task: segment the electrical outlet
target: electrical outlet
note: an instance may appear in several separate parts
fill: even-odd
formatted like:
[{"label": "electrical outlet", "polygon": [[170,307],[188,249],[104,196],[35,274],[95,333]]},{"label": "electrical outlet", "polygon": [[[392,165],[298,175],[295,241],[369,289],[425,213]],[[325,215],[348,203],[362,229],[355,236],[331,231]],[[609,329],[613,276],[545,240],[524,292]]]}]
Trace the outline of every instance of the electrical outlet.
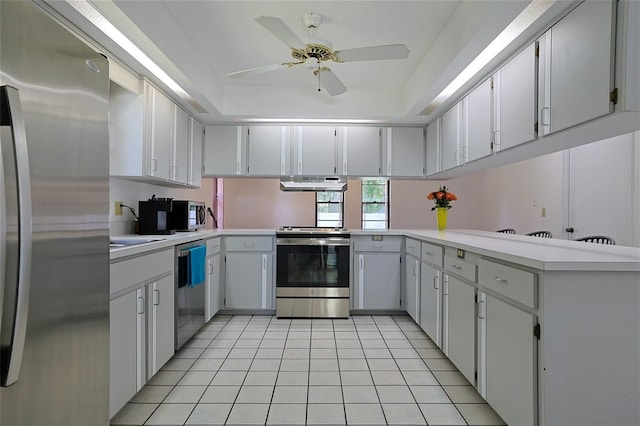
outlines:
[{"label": "electrical outlet", "polygon": [[115,208],[114,215],[116,216],[120,216],[123,214],[122,207],[122,202],[120,201],[116,201],[115,204]]},{"label": "electrical outlet", "polygon": [[543,207],[541,210],[541,213],[542,217],[546,217],[546,208]]}]

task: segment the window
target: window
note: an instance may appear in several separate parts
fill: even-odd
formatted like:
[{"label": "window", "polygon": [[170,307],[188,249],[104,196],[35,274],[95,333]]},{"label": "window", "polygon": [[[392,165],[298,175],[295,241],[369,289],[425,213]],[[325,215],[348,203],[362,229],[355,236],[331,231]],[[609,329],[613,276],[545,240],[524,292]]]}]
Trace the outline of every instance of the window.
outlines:
[{"label": "window", "polygon": [[362,229],[388,229],[388,189],[387,180],[383,179],[362,179]]},{"label": "window", "polygon": [[344,219],[344,192],[316,192],[316,227],[343,227]]}]

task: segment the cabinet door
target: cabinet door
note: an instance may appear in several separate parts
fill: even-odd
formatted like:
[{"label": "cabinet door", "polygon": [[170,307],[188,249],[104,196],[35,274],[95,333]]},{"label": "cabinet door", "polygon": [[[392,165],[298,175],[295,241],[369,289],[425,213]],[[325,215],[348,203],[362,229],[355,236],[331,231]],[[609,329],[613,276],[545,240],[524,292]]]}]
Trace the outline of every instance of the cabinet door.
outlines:
[{"label": "cabinet door", "polygon": [[145,308],[144,289],[138,289],[110,301],[110,410],[110,417],[114,416],[136,393],[143,385],[145,380],[144,363],[145,337]]},{"label": "cabinet door", "polygon": [[251,126],[248,130],[248,173],[252,176],[279,176],[287,174],[286,165],[287,154],[286,139],[286,134],[287,128],[283,126]]},{"label": "cabinet door", "polygon": [[189,159],[190,131],[190,117],[186,111],[176,106],[174,109],[174,130],[172,148],[172,171],[171,180],[180,183],[187,184],[189,177],[188,171]]},{"label": "cabinet door", "polygon": [[243,143],[242,126],[236,126],[206,125],[205,131],[203,155],[204,155],[204,176],[231,176],[243,174]]},{"label": "cabinet door", "polygon": [[535,128],[537,104],[536,43],[532,44],[503,66],[494,77],[495,144],[494,150],[506,149],[532,140],[536,138]]},{"label": "cabinet door", "polygon": [[175,339],[175,304],[174,275],[171,274],[147,286],[148,310],[149,315],[148,326],[148,334],[149,350],[147,362],[148,378],[150,378],[174,355]]},{"label": "cabinet door", "polygon": [[424,129],[411,127],[395,127],[387,129],[386,142],[386,176],[409,177],[424,177],[425,146]]},{"label": "cabinet door", "polygon": [[410,317],[419,324],[419,308],[420,270],[420,260],[412,256],[405,256],[405,276],[404,299],[403,305]]},{"label": "cabinet door", "polygon": [[208,321],[222,308],[222,303],[224,299],[223,290],[221,287],[220,254],[216,254],[207,257],[207,276],[205,296],[208,302],[205,305],[205,320]]},{"label": "cabinet door", "polygon": [[448,284],[448,295],[447,318],[448,331],[447,342],[447,350],[446,354],[470,383],[474,385],[475,379],[475,332],[476,328],[475,317],[475,288],[450,275],[446,275]]},{"label": "cabinet door", "polygon": [[422,261],[420,279],[421,277],[420,306],[420,326],[435,343],[438,347],[442,348],[442,340],[441,335],[442,331],[441,324],[441,294],[440,271]]},{"label": "cabinet door", "polygon": [[272,277],[271,254],[256,253],[252,252],[242,253],[239,252],[235,253],[227,253],[226,260],[226,290],[225,294],[226,300],[225,308],[242,309],[268,309],[272,308],[271,297]]},{"label": "cabinet door", "polygon": [[465,134],[464,159],[465,163],[487,156],[491,154],[492,132],[492,118],[491,114],[492,104],[492,80],[489,78],[471,92],[465,99],[464,105],[465,109],[464,122],[466,126]]},{"label": "cabinet door", "polygon": [[550,64],[550,100],[546,106],[550,108],[550,131],[555,132],[604,115],[612,111],[613,104],[609,100],[612,87],[612,56],[613,12],[617,2],[609,1],[588,1],[581,4],[551,28],[550,33],[551,41]]},{"label": "cabinet door", "polygon": [[462,102],[459,102],[442,115],[442,156],[441,162],[442,170],[447,170],[459,165],[459,153],[462,137]]},{"label": "cabinet door", "polygon": [[296,128],[297,154],[297,174],[308,176],[330,176],[337,173],[336,164],[336,147],[337,131],[335,127],[329,126],[300,126]]},{"label": "cabinet door", "polygon": [[535,424],[536,391],[535,386],[536,370],[535,366],[536,340],[533,334],[533,328],[535,324],[535,316],[520,310],[490,295],[485,295],[486,310],[480,313],[480,318],[484,317],[486,338],[485,339],[485,374],[486,400],[491,405],[507,424],[520,425],[531,425]]},{"label": "cabinet door", "polygon": [[188,172],[189,178],[188,184],[193,187],[198,188],[201,186],[202,177],[203,139],[203,125],[191,117],[190,120],[190,141],[189,168]]},{"label": "cabinet door", "polygon": [[148,133],[147,137],[148,159],[149,163],[147,168],[149,175],[155,177],[167,180],[171,180],[172,175],[171,170],[172,141],[173,137],[174,105],[169,98],[153,87],[148,86],[149,105],[148,116]]},{"label": "cabinet door", "polygon": [[442,120],[440,117],[426,128],[426,175],[429,176],[441,171],[440,161],[441,159],[441,130]]},{"label": "cabinet door", "polygon": [[400,309],[401,289],[400,253],[361,253],[356,256],[357,262],[354,304],[354,309]]},{"label": "cabinet door", "polygon": [[357,177],[373,177],[380,176],[381,172],[381,129],[374,127],[344,127],[342,135],[343,139],[342,152],[342,174]]}]

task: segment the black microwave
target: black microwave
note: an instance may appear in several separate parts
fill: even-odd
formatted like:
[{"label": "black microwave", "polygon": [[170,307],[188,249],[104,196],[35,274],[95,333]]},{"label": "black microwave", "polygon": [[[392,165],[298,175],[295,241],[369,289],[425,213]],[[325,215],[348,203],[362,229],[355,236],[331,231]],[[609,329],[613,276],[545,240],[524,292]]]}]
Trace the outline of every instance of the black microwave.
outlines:
[{"label": "black microwave", "polygon": [[169,228],[178,231],[195,231],[206,226],[206,208],[205,203],[197,201],[179,200],[173,200],[171,212],[169,214]]}]

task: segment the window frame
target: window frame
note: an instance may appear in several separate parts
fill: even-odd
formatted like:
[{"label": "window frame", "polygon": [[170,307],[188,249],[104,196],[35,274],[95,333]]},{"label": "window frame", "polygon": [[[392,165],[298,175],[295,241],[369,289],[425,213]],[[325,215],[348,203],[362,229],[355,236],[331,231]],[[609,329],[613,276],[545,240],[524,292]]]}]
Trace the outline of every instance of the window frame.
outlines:
[{"label": "window frame", "polygon": [[[376,178],[361,178],[361,229],[366,230],[385,229],[389,229],[389,203],[390,187],[388,179]],[[380,181],[384,182],[385,190],[384,189],[385,199],[384,203],[378,201],[365,201],[364,198],[365,191],[364,190],[365,185],[373,185],[364,183],[368,181]],[[381,223],[383,220],[369,220],[365,219],[365,205],[379,205],[384,204],[385,208],[384,228],[367,228],[365,223]],[[377,185],[383,186],[380,184],[374,184]]]},{"label": "window frame", "polygon": [[[328,191],[319,191],[315,193],[315,227],[333,227],[337,226],[343,229],[344,225],[344,218],[345,214],[344,203],[344,192]],[[340,205],[340,216],[339,225],[320,225],[318,215],[318,208],[320,204],[333,205]],[[335,201],[318,201],[318,195],[323,193],[336,194],[334,193],[340,194],[341,201],[337,202]]]}]

